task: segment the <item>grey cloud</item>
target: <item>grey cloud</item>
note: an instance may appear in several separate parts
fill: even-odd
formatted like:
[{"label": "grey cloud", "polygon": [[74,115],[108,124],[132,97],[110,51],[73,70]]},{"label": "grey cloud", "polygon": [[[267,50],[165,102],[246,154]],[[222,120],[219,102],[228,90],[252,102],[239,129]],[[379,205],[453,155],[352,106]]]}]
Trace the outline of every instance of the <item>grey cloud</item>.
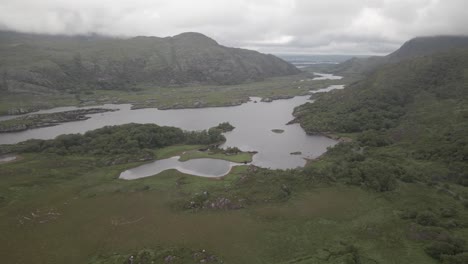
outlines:
[{"label": "grey cloud", "polygon": [[320,0],[241,0],[237,1],[223,0],[174,0],[170,1],[156,0],[151,1],[143,0],[83,0],[79,1],[57,0],[1,0],[0,5],[0,28],[24,32],[63,34],[85,34],[94,33],[121,36],[147,35],[164,37],[187,31],[201,32],[228,46],[247,47],[270,53],[383,54],[391,52],[409,38],[424,35],[451,34],[468,34],[465,0]]}]

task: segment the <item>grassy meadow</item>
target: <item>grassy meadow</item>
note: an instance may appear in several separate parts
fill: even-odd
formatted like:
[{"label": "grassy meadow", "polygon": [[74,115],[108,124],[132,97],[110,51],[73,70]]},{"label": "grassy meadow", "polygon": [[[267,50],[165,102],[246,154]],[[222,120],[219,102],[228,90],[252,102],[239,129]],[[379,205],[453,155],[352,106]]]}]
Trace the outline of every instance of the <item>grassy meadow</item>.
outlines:
[{"label": "grassy meadow", "polygon": [[[21,160],[0,164],[1,184],[0,230],[2,234],[0,245],[2,258],[12,263],[124,263],[129,257],[144,249],[154,253],[156,263],[165,263],[164,258],[172,254],[179,257],[175,263],[196,263],[193,252],[209,252],[225,263],[436,263],[422,251],[423,242],[411,238],[411,226],[399,217],[399,212],[411,203],[420,207],[442,207],[453,200],[451,196],[439,193],[434,189],[417,183],[401,184],[397,191],[381,193],[341,184],[329,184],[311,175],[305,176],[301,173],[263,170],[254,172],[247,166],[235,167],[229,175],[219,180],[185,175],[174,170],[166,171],[156,176],[130,181],[117,179],[121,171],[142,164],[134,163],[102,167],[91,157],[73,155],[65,156],[50,154],[23,154]],[[204,192],[208,192],[211,197],[250,198],[240,209],[188,209],[182,205]],[[161,158],[199,147],[179,146],[157,150]],[[288,195],[283,193],[286,185]]]}]

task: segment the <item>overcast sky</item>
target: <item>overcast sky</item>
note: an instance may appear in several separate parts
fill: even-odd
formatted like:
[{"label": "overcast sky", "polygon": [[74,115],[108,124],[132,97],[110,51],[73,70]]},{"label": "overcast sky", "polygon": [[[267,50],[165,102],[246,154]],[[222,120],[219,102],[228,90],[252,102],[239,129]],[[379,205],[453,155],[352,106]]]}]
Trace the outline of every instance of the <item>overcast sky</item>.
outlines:
[{"label": "overcast sky", "polygon": [[416,36],[445,34],[468,34],[468,2],[464,0],[270,0],[72,0],[0,0],[0,29],[5,29],[26,32],[62,34],[86,34],[93,33],[123,36],[132,36],[141,35],[166,37],[189,31],[199,32],[213,38],[223,45],[248,48],[270,53],[352,54],[386,54],[396,49],[405,41]]}]

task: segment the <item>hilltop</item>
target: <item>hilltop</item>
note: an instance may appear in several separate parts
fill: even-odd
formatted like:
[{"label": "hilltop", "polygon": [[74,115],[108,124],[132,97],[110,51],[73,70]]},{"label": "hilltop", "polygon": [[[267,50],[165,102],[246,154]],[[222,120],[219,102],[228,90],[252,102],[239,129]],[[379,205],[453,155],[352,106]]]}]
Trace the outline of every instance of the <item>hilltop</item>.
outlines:
[{"label": "hilltop", "polygon": [[117,38],[96,35],[82,36],[74,36],[27,34],[11,32],[0,32],[0,90],[12,92],[42,93],[67,92],[100,89],[130,89],[137,84],[148,83],[157,86],[199,84],[237,84],[249,81],[258,81],[270,77],[300,73],[294,66],[272,55],[267,55],[254,51],[244,49],[230,48],[220,45],[214,40],[202,34],[190,32],[164,38],[150,37]]},{"label": "hilltop", "polygon": [[426,37],[417,37],[407,41],[397,50],[385,56],[374,56],[367,58],[353,58],[336,66],[332,71],[336,73],[345,74],[359,74],[368,73],[376,69],[378,66],[391,63],[397,63],[401,61],[413,58],[432,55],[436,53],[451,51],[468,47],[468,36],[428,36]]}]

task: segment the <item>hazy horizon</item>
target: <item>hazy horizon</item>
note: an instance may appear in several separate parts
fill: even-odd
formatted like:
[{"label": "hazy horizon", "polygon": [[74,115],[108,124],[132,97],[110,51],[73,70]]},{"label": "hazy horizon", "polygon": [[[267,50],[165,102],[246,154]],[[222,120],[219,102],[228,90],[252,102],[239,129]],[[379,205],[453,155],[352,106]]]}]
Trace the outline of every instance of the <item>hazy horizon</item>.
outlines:
[{"label": "hazy horizon", "polygon": [[57,0],[34,1],[30,0],[5,0],[0,3],[0,29],[21,32],[75,35],[94,33],[104,35],[125,37],[140,36],[172,36],[184,32],[199,32],[214,39],[223,45],[257,50],[264,53],[281,54],[348,54],[385,55],[395,50],[409,39],[420,36],[443,35],[468,35],[468,18],[465,13],[466,2],[459,0],[444,1],[438,0],[416,0],[408,1],[370,0],[346,1],[339,0],[325,1],[283,0],[267,1],[263,0],[251,1],[203,0],[199,1],[177,0],[173,1],[115,0],[94,1],[88,0],[76,2]]}]

